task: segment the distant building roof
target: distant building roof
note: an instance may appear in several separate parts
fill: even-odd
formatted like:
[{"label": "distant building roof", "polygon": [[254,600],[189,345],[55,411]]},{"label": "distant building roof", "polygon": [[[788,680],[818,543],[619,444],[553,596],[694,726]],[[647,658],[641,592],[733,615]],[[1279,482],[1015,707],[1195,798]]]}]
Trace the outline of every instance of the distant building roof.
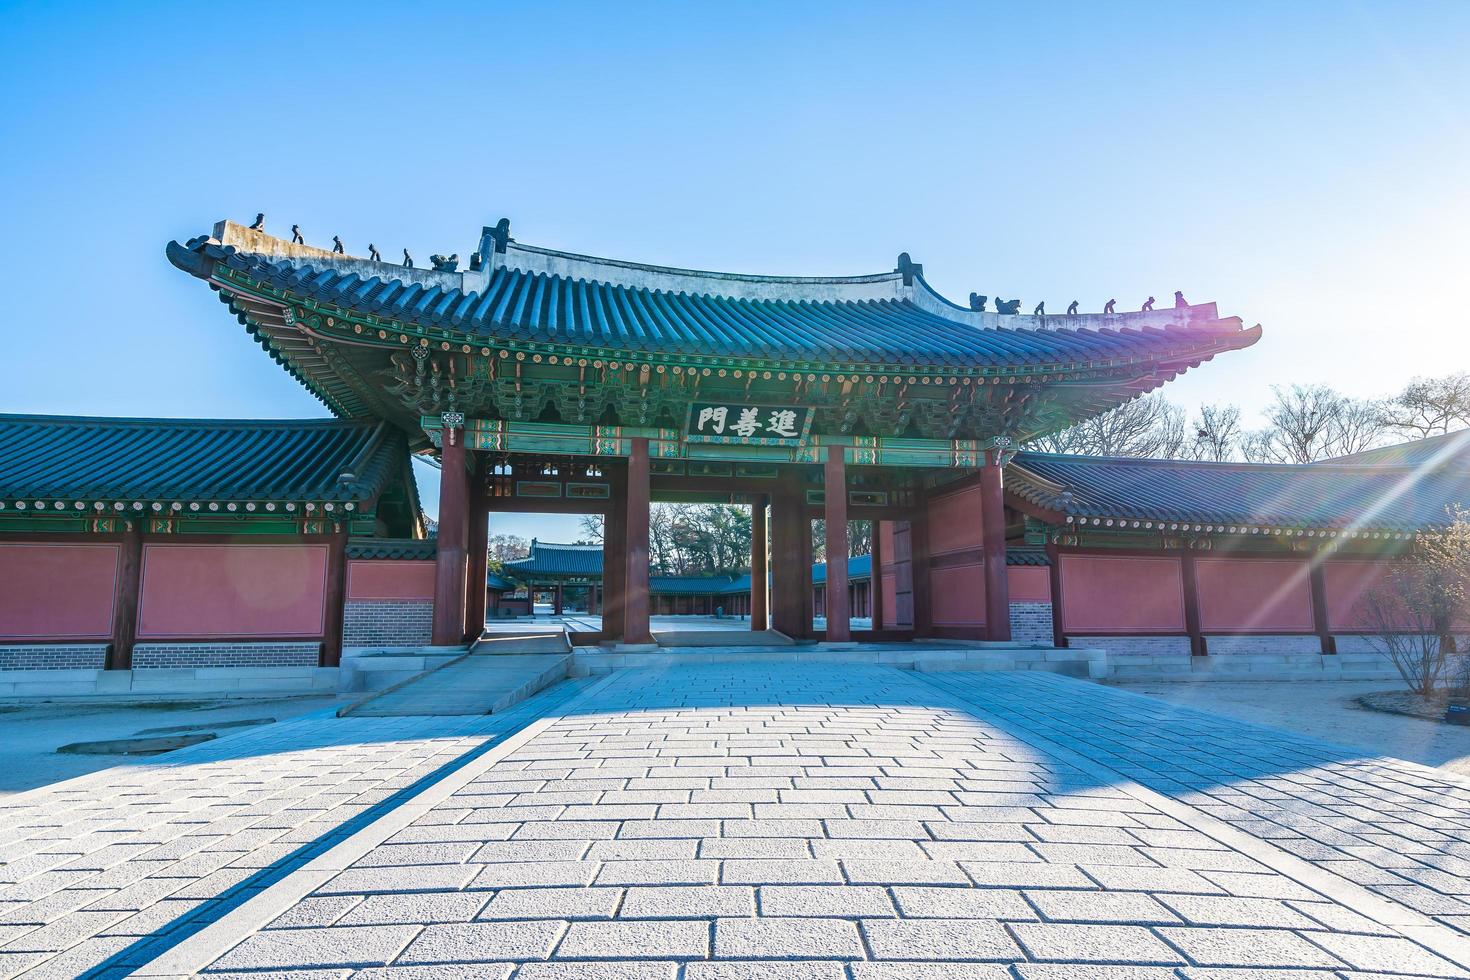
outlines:
[{"label": "distant building roof", "polygon": [[1470,470],[1470,428],[1446,434],[1382,447],[1323,461],[1323,465],[1356,464],[1369,464],[1440,467],[1445,466]]},{"label": "distant building roof", "polygon": [[412,481],[406,437],[391,425],[374,421],[306,420],[192,420],[0,415],[0,498],[73,502],[307,501],[361,504],[376,497],[394,476]]},{"label": "distant building roof", "polygon": [[1461,469],[1416,470],[1413,466],[1343,462],[1309,465],[1199,462],[1019,453],[1006,471],[1006,491],[1043,508],[1090,525],[1131,529],[1133,522],[1171,522],[1249,528],[1376,530],[1402,532],[1445,524],[1447,506],[1470,502],[1470,481]]},{"label": "distant building roof", "polygon": [[551,543],[532,539],[528,557],[502,562],[502,568],[507,574],[525,577],[544,576],[573,577],[588,576],[597,577],[602,575],[603,546],[599,544],[594,545]]}]

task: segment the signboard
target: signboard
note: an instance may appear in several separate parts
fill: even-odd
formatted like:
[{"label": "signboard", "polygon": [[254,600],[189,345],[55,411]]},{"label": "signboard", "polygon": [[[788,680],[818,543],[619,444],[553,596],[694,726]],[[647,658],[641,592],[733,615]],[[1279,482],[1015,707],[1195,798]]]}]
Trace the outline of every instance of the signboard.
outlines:
[{"label": "signboard", "polygon": [[696,402],[690,405],[687,427],[688,441],[695,442],[747,445],[796,446],[805,441],[811,422],[811,409],[804,407],[776,406],[712,402]]}]

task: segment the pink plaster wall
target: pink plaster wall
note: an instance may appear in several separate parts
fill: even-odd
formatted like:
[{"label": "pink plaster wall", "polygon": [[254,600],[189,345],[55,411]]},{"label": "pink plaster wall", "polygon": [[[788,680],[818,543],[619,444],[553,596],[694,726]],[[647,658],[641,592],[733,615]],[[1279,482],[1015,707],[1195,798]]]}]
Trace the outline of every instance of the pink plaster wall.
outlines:
[{"label": "pink plaster wall", "polygon": [[[1363,620],[1365,595],[1381,581],[1391,567],[1389,563],[1368,561],[1329,561],[1324,564],[1324,584],[1329,628],[1335,631],[1357,631],[1371,628]],[[1415,624],[1413,618],[1405,613],[1401,625],[1412,628]]]},{"label": "pink plaster wall", "polygon": [[1049,567],[1015,566],[1007,568],[1009,598],[1011,602],[1049,602],[1051,598]]},{"label": "pink plaster wall", "polygon": [[1063,555],[1060,560],[1063,626],[1068,631],[1106,633],[1138,633],[1183,632],[1185,628],[1182,565],[1179,558],[1151,557]]},{"label": "pink plaster wall", "polygon": [[1302,561],[1288,560],[1233,558],[1196,558],[1195,567],[1201,631],[1213,631],[1281,633],[1310,632],[1314,629],[1308,564]]},{"label": "pink plaster wall", "polygon": [[78,543],[0,542],[0,640],[109,639],[112,633],[115,596],[119,572],[120,546],[110,543]]},{"label": "pink plaster wall", "polygon": [[985,597],[984,566],[978,563],[931,567],[929,573],[931,612],[931,620],[934,625],[983,625],[985,621]]},{"label": "pink plaster wall", "polygon": [[152,544],[144,545],[138,635],[147,638],[212,637],[312,637],[324,634],[328,546],[324,544]]},{"label": "pink plaster wall", "polygon": [[346,597],[353,601],[379,601],[432,600],[434,595],[435,562],[421,560],[350,560],[347,565]]},{"label": "pink plaster wall", "polygon": [[977,486],[949,494],[930,498],[927,503],[928,520],[929,554],[936,555],[981,548],[982,540],[980,492]]}]

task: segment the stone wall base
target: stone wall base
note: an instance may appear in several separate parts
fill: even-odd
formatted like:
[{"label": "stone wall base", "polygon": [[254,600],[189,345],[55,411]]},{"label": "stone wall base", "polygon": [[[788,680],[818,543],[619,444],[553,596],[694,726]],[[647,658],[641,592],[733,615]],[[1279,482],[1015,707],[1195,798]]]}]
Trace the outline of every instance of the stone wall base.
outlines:
[{"label": "stone wall base", "polygon": [[0,672],[0,699],[132,698],[249,697],[336,693],[338,668],[277,666],[273,667],[212,667],[134,670],[20,670]]},{"label": "stone wall base", "polygon": [[107,643],[96,644],[64,644],[0,645],[0,671],[71,670],[100,670],[106,666]]},{"label": "stone wall base", "polygon": [[1321,654],[1321,641],[1318,636],[1297,634],[1289,635],[1258,634],[1246,635],[1205,635],[1206,652],[1212,656],[1227,656],[1243,654],[1283,654],[1288,653]]},{"label": "stone wall base", "polygon": [[430,644],[433,606],[432,602],[414,601],[349,601],[344,604],[343,645],[350,647],[417,646]]},{"label": "stone wall base", "polygon": [[301,642],[138,643],[134,646],[132,664],[133,670],[178,669],[217,667],[315,667],[319,664],[321,644],[317,641]]},{"label": "stone wall base", "polygon": [[1011,634],[1013,640],[1019,642],[1044,644],[1050,646],[1054,643],[1053,628],[1053,613],[1052,604],[1048,602],[1012,602],[1009,606]]}]

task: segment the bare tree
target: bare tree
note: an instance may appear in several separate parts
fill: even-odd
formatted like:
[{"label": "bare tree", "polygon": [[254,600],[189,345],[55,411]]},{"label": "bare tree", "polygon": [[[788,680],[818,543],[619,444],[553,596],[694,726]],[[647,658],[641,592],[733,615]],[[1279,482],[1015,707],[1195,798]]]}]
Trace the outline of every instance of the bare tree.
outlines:
[{"label": "bare tree", "polygon": [[508,534],[496,534],[489,537],[488,542],[488,553],[491,560],[497,563],[502,563],[527,557],[529,553],[529,542],[524,537]]},{"label": "bare tree", "polygon": [[1237,460],[1240,456],[1243,434],[1240,423],[1241,415],[1239,408],[1233,405],[1217,405],[1205,404],[1200,407],[1199,412],[1191,426],[1193,432],[1188,441],[1185,454],[1189,459],[1220,462]]},{"label": "bare tree", "polygon": [[1157,392],[1126,403],[1111,411],[1054,434],[1032,441],[1027,448],[1044,452],[1100,456],[1117,456],[1172,459],[1182,456],[1186,446],[1185,411]]},{"label": "bare tree", "polygon": [[1388,425],[1404,434],[1420,438],[1443,434],[1470,425],[1470,373],[1461,372],[1438,378],[1415,377],[1402,391],[1387,402],[1385,410]]},{"label": "bare tree", "polygon": [[1389,655],[1409,689],[1427,698],[1442,686],[1450,654],[1454,651],[1451,631],[1465,610],[1470,591],[1470,513],[1456,507],[1451,512],[1452,522],[1447,527],[1417,534],[1412,557],[1394,565],[1381,582],[1366,594],[1361,624],[1380,648]]},{"label": "bare tree", "polygon": [[588,544],[601,544],[604,539],[604,519],[602,515],[583,515],[580,520],[580,526],[583,537]]},{"label": "bare tree", "polygon": [[1266,411],[1267,427],[1248,435],[1242,443],[1246,458],[1256,462],[1307,463],[1357,452],[1373,447],[1381,441],[1387,426],[1382,404],[1378,401],[1350,398],[1325,385],[1294,385],[1289,388],[1273,387],[1274,399]]}]

